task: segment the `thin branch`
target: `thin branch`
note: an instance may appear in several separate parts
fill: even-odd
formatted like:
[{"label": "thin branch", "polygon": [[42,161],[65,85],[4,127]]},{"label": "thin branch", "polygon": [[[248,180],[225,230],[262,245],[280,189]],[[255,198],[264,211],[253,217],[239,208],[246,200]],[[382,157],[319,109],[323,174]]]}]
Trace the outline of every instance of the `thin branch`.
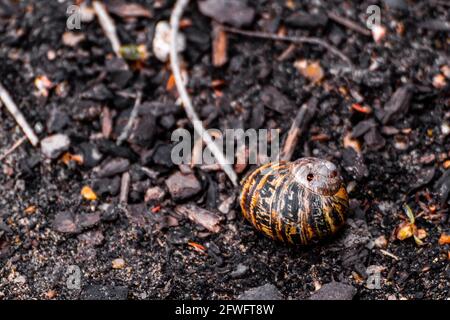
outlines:
[{"label": "thin branch", "polygon": [[328,13],[328,17],[332,20],[346,27],[363,35],[371,37],[372,33],[367,29],[366,29],[355,22],[351,20],[344,17],[340,16],[333,12],[329,12],[331,13]]},{"label": "thin branch", "polygon": [[316,98],[312,97],[308,102],[303,104],[300,108],[290,128],[281,153],[281,160],[290,161],[303,131],[305,130],[309,123],[315,115],[318,102]]},{"label": "thin branch", "polygon": [[231,165],[229,165],[223,153],[214,142],[211,137],[206,131],[194,109],[190,98],[188,94],[181,76],[177,47],[177,41],[180,20],[184,10],[190,0],[177,0],[177,1],[171,15],[170,22],[172,32],[171,33],[170,60],[172,72],[174,76],[176,86],[184,107],[187,116],[193,125],[195,131],[203,140],[218,162],[233,184],[233,185],[237,186],[237,176]]},{"label": "thin branch", "polygon": [[11,154],[24,143],[27,139],[27,138],[28,137],[24,136],[17,141],[7,150],[0,156],[0,161],[2,161]]},{"label": "thin branch", "polygon": [[127,204],[128,200],[130,185],[130,174],[129,172],[125,172],[122,174],[121,181],[120,194],[119,199],[120,203]]},{"label": "thin branch", "polygon": [[250,37],[273,40],[276,41],[283,41],[297,43],[304,43],[315,44],[323,47],[334,54],[340,58],[348,64],[353,67],[353,64],[349,58],[345,54],[335,47],[331,45],[325,41],[315,37],[280,36],[275,34],[255,31],[248,31],[240,29],[229,27],[224,27],[224,30],[228,32],[245,36]]},{"label": "thin branch", "polygon": [[142,93],[139,91],[136,96],[135,104],[134,105],[128,121],[125,127],[120,135],[117,140],[117,145],[119,145],[125,140],[129,137],[129,132],[131,129],[138,115],[139,106],[141,105]]},{"label": "thin branch", "polygon": [[37,146],[39,144],[39,140],[33,130],[27,122],[25,118],[12,99],[8,92],[0,82],[0,100],[2,100],[5,106],[14,118],[17,123],[21,128],[33,146]]},{"label": "thin branch", "polygon": [[121,43],[117,35],[116,28],[113,20],[110,16],[106,10],[104,5],[98,1],[93,1],[92,4],[98,18],[100,24],[106,36],[109,40],[111,44],[113,50],[118,57],[121,57],[120,52]]}]

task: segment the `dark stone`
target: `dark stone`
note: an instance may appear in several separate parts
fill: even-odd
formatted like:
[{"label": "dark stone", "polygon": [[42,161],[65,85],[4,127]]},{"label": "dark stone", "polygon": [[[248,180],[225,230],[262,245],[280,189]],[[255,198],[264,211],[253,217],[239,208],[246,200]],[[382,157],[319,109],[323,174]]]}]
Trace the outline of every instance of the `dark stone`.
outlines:
[{"label": "dark stone", "polygon": [[172,145],[168,144],[159,144],[155,149],[152,155],[152,159],[154,164],[161,165],[170,168],[174,166],[174,165],[171,158]]},{"label": "dark stone", "polygon": [[357,291],[353,286],[347,284],[336,282],[332,282],[324,285],[317,291],[313,293],[309,300],[352,300],[355,295]]},{"label": "dark stone", "polygon": [[96,171],[98,177],[110,177],[120,173],[122,173],[128,170],[130,165],[130,163],[128,159],[120,158],[114,158],[116,159],[109,160],[105,160],[100,167],[97,167],[95,171]]},{"label": "dark stone", "polygon": [[302,11],[298,11],[289,15],[285,20],[286,25],[293,27],[302,28],[318,28],[326,26],[328,20],[328,16],[324,13],[316,13],[312,14]]},{"label": "dark stone", "polygon": [[129,133],[128,142],[132,144],[137,144],[137,145],[145,147],[150,145],[153,139],[156,126],[156,120],[153,115],[147,114],[149,115],[144,115],[137,118],[133,124]]},{"label": "dark stone", "polygon": [[248,25],[252,23],[255,15],[255,10],[251,7],[247,6],[247,0],[201,0],[197,2],[201,13],[221,23],[228,23],[238,28]]},{"label": "dark stone", "polygon": [[53,222],[53,227],[57,232],[70,234],[77,233],[80,231],[79,227],[76,222],[73,214],[69,212],[61,212],[57,214],[56,214],[55,218]]},{"label": "dark stone", "polygon": [[134,162],[138,159],[137,155],[128,147],[124,145],[118,146],[117,144],[110,140],[103,140],[98,143],[98,147],[101,153],[107,154],[114,157],[126,158]]},{"label": "dark stone", "polygon": [[61,131],[70,121],[70,119],[67,113],[55,107],[51,110],[47,123],[47,129],[49,133],[52,133]]},{"label": "dark stone", "polygon": [[101,197],[108,196],[106,195],[115,196],[119,193],[121,181],[121,178],[118,176],[115,177],[111,179],[106,178],[95,180],[92,185],[94,192]]},{"label": "dark stone", "polygon": [[283,300],[284,298],[277,288],[274,285],[270,284],[266,284],[264,285],[250,289],[241,294],[238,298],[238,300]]},{"label": "dark stone", "polygon": [[87,99],[97,101],[103,101],[108,100],[113,98],[113,95],[109,89],[103,84],[98,84],[93,87],[87,91],[82,94],[81,96],[83,99]]},{"label": "dark stone", "polygon": [[109,285],[105,286],[99,285],[89,285],[84,287],[80,296],[81,300],[126,300],[128,297],[128,293],[129,289],[125,286],[115,286]]},{"label": "dark stone", "polygon": [[108,73],[110,82],[114,84],[118,88],[124,88],[129,81],[133,76],[133,75],[124,59],[116,57],[106,61],[106,69]]},{"label": "dark stone", "polygon": [[391,97],[384,107],[384,114],[382,118],[382,123],[386,125],[402,118],[408,112],[413,95],[413,85],[407,84],[398,88]]},{"label": "dark stone", "polygon": [[200,192],[202,188],[200,183],[194,174],[183,175],[182,173],[176,172],[168,178],[165,182],[168,188],[170,193],[173,200],[177,201],[186,199],[191,197],[195,195]]},{"label": "dark stone", "polygon": [[86,143],[81,143],[78,147],[83,157],[83,166],[87,168],[92,168],[99,164],[103,157],[103,156],[99,150],[94,144],[84,142]]},{"label": "dark stone", "polygon": [[369,131],[365,133],[364,138],[365,144],[370,150],[375,151],[380,149],[384,147],[386,143],[386,141],[385,140],[376,127],[372,127]]},{"label": "dark stone", "polygon": [[374,119],[372,117],[371,119],[360,121],[357,125],[353,127],[352,132],[351,134],[352,138],[358,138],[362,136],[371,129],[371,128],[376,127],[376,123]]},{"label": "dark stone", "polygon": [[440,201],[442,205],[446,202],[450,193],[450,170],[446,170],[444,174],[440,177],[438,181],[435,183],[434,188],[436,191],[440,196]]},{"label": "dark stone", "polygon": [[347,148],[342,151],[343,161],[343,165],[344,169],[358,181],[369,176],[369,171],[366,165],[365,165],[363,157],[354,150],[350,148]]},{"label": "dark stone", "polygon": [[293,105],[289,99],[276,88],[272,86],[266,86],[261,92],[261,100],[266,107],[278,112],[282,114],[290,113],[293,109]]},{"label": "dark stone", "polygon": [[83,229],[90,228],[94,226],[100,222],[101,218],[101,217],[100,213],[96,212],[96,213],[83,214],[77,215],[76,220],[76,222],[79,228]]}]

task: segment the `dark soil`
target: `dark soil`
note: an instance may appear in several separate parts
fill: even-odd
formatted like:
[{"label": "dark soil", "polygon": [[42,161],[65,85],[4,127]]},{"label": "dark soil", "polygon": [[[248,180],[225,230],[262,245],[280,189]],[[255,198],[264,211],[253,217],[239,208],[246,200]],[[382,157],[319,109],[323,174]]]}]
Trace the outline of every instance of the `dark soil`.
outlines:
[{"label": "dark soil", "polygon": [[[244,29],[317,37],[339,48],[356,65],[352,71],[334,54],[316,45],[300,44],[282,59],[278,58],[291,44],[228,33],[228,63],[215,68],[211,61],[213,21],[201,13],[195,0],[183,17],[189,19],[182,30],[188,40],[184,54],[189,80],[188,87],[197,111],[208,128],[278,128],[284,138],[300,106],[313,97],[319,100],[318,110],[295,150],[294,157],[317,156],[337,163],[348,186],[352,207],[345,229],[328,242],[306,248],[289,247],[272,241],[257,233],[242,217],[236,200],[226,214],[217,209],[221,203],[237,193],[223,172],[193,167],[188,189],[171,195],[166,184],[169,176],[183,169],[170,162],[171,134],[178,126],[193,130],[177,100],[176,89],[167,90],[170,68],[152,55],[152,42],[156,21],[169,19],[174,1],[136,1],[150,10],[152,17],[125,18],[112,14],[123,44],[145,44],[151,56],[145,62],[129,62],[129,70],[113,55],[110,45],[96,19],[80,24],[84,40],[73,46],[63,44],[69,1],[0,1],[0,79],[41,139],[58,132],[70,136],[69,154],[82,155],[85,162],[63,161],[62,154],[52,161],[27,142],[0,162],[0,299],[67,299],[92,298],[171,299],[234,299],[247,290],[270,283],[287,299],[306,299],[322,285],[336,281],[354,286],[357,299],[449,299],[449,244],[438,244],[441,235],[450,233],[448,202],[450,145],[449,62],[449,4],[445,1],[249,1],[248,6],[255,9],[255,16]],[[379,4],[386,35],[379,43],[326,17],[332,11],[365,27],[367,6]],[[0,156],[24,135],[6,109],[0,106]],[[396,240],[396,229],[406,218],[403,205],[407,203],[416,217],[417,228],[427,231],[421,247],[412,238]],[[182,215],[174,207],[194,204],[219,218],[214,228],[205,228]],[[142,112],[130,138],[119,146],[115,143],[130,115],[137,91],[142,91]],[[325,74],[323,80],[313,85],[293,65],[300,58],[319,62]],[[127,205],[118,203],[122,173],[130,172],[131,185]],[[46,97],[36,91],[35,78],[46,75],[54,85]],[[79,289],[67,284],[74,266],[78,267],[82,275]],[[94,201],[84,200],[79,191],[90,185],[100,198]],[[380,271],[380,288],[370,289],[371,267]],[[351,135],[360,142],[360,152],[355,151],[344,138]],[[370,106],[371,113],[359,112],[352,105]],[[146,190],[153,187],[151,200],[144,202]],[[112,115],[112,133],[108,132],[108,112]],[[380,243],[380,235],[387,239],[387,247]],[[239,178],[254,168],[248,165]]]}]

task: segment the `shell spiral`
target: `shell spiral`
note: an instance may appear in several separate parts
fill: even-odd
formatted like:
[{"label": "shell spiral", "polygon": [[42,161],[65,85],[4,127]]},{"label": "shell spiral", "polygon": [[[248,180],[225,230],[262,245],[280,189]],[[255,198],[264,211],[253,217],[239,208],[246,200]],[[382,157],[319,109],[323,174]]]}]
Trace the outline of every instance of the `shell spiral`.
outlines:
[{"label": "shell spiral", "polygon": [[308,245],[335,234],[345,221],[349,205],[347,192],[335,165],[328,161],[316,158],[308,157],[292,162],[279,162],[269,163],[259,167],[243,179],[240,203],[244,217],[258,230],[270,238],[291,244]]}]

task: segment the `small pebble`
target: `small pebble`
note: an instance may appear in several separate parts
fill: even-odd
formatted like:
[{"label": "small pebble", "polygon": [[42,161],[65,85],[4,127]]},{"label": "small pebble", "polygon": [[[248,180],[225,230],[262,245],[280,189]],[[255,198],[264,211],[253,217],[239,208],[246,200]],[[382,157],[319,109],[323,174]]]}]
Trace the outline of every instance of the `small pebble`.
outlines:
[{"label": "small pebble", "polygon": [[125,265],[125,260],[121,258],[117,258],[112,261],[112,268],[115,269],[123,269]]},{"label": "small pebble", "polygon": [[56,135],[49,136],[41,140],[41,151],[47,158],[54,159],[58,158],[64,151],[68,150],[70,144],[70,140],[68,136],[63,134],[54,134]]}]

